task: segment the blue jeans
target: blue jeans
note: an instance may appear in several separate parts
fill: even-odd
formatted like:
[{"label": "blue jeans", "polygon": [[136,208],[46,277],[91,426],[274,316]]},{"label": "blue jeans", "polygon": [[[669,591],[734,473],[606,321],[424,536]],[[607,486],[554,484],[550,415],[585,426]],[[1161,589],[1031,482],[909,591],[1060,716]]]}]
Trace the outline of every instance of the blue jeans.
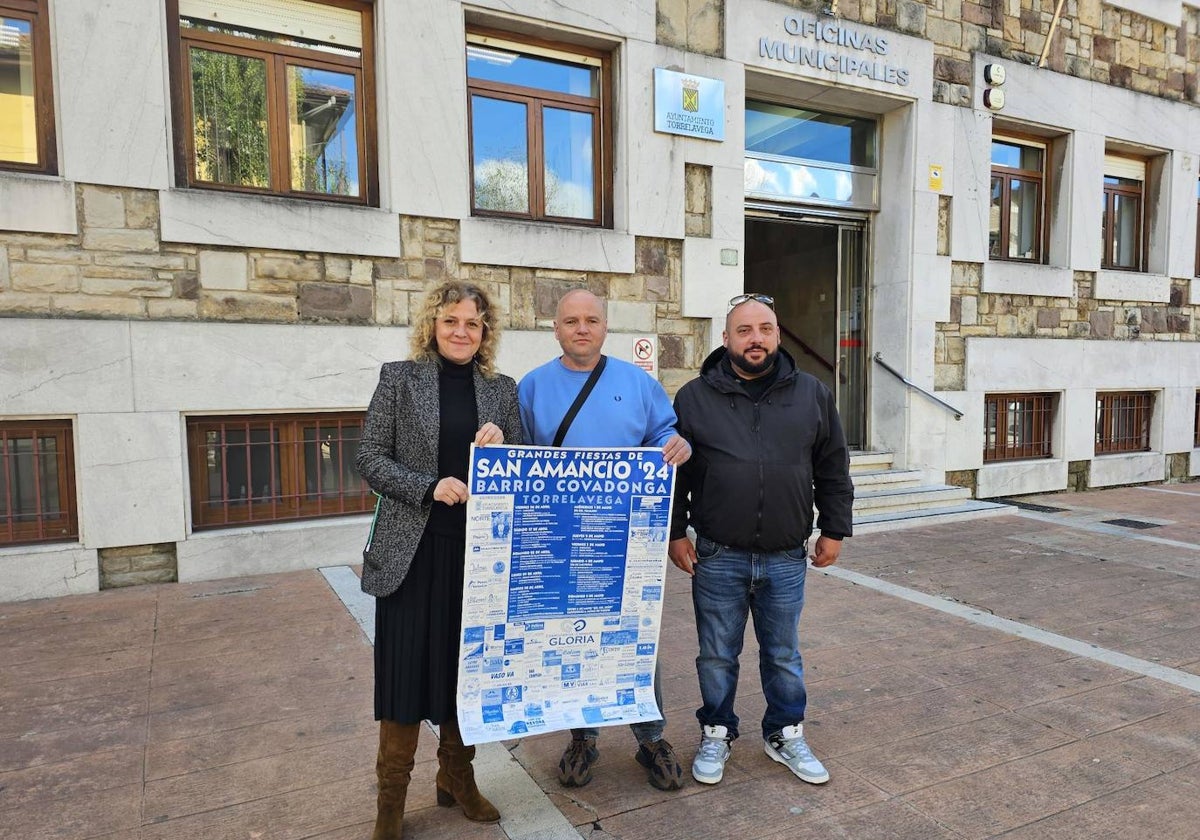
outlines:
[{"label": "blue jeans", "polygon": [[759,649],[760,679],[767,706],[762,723],[763,737],[804,720],[806,705],[802,660],[798,648],[798,624],[802,611],[807,564],[807,545],[784,551],[760,552],[728,547],[701,536],[696,542],[697,560],[691,584],[700,651],[696,661],[703,706],[696,711],[700,724],[726,726],[730,735],[737,738],[739,720],[734,708],[747,615],[751,612]]},{"label": "blue jeans", "polygon": [[[639,744],[651,744],[661,739],[665,724],[665,711],[663,705],[659,664],[656,659],[654,678],[654,696],[662,718],[656,720],[646,721],[630,724],[630,728],[635,736]],[[573,738],[597,738],[600,731],[598,727],[571,729]]]}]

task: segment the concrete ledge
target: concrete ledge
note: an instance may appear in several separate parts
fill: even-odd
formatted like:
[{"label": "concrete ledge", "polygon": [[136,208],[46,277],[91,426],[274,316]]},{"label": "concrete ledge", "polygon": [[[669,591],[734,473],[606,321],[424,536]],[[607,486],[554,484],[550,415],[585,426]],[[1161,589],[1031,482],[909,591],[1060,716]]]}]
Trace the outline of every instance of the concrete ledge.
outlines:
[{"label": "concrete ledge", "polygon": [[1163,453],[1158,452],[1097,456],[1091,461],[1089,486],[1093,488],[1140,483],[1164,481],[1166,473]]},{"label": "concrete ledge", "polygon": [[177,544],[178,580],[184,582],[312,569],[330,565],[348,565],[361,562],[361,551],[370,523],[370,514],[357,514],[344,517],[194,533]]},{"label": "concrete ledge", "polygon": [[201,190],[166,190],[159,193],[163,242],[185,243],[329,253],[352,253],[357,256],[397,257],[401,255],[398,214],[363,207],[338,205],[312,200],[250,196]]},{"label": "concrete ledge", "polygon": [[997,464],[988,464],[978,469],[976,494],[978,498],[987,498],[1020,495],[1061,490],[1067,487],[1068,465],[1066,460],[1021,460]]},{"label": "concrete ledge", "polygon": [[628,274],[633,272],[635,261],[635,239],[633,235],[601,229],[478,218],[462,219],[460,231],[461,262],[575,271],[590,271]]},{"label": "concrete ledge", "polygon": [[1170,299],[1170,279],[1167,275],[1150,274],[1137,272],[1102,270],[1095,275],[1094,297],[1099,300],[1130,301],[1143,301],[1168,303]]},{"label": "concrete ledge", "polygon": [[983,267],[981,286],[982,292],[1056,297],[1071,297],[1074,292],[1073,272],[1069,267],[1050,266],[1015,262],[989,261]]},{"label": "concrete ledge", "polygon": [[0,177],[0,229],[11,231],[74,235],[78,233],[75,199],[75,186],[73,182],[53,177],[3,173]]},{"label": "concrete ledge", "polygon": [[97,553],[94,549],[85,549],[77,543],[24,546],[0,549],[0,602],[16,601],[92,593],[99,591],[99,571]]}]

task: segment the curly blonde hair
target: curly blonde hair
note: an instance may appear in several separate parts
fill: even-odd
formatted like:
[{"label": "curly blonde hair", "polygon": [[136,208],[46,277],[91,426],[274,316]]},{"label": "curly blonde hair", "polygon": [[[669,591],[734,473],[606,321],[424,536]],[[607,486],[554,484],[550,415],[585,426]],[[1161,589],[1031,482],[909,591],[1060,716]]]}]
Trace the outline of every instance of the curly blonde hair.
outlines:
[{"label": "curly blonde hair", "polygon": [[440,365],[441,360],[436,343],[436,320],[443,310],[465,300],[474,301],[484,326],[482,339],[475,357],[475,362],[481,374],[488,378],[496,376],[495,361],[500,330],[495,311],[486,292],[478,286],[464,281],[452,280],[442,282],[428,291],[419,311],[413,320],[410,335],[410,356],[415,361],[430,361]]}]

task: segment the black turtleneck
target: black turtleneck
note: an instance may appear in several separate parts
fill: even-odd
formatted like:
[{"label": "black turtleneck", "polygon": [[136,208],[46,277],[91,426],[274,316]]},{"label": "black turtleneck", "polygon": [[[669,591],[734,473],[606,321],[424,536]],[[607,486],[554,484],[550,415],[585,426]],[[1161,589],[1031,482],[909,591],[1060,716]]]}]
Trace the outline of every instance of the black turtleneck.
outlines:
[{"label": "black turtleneck", "polygon": [[[466,482],[469,468],[469,448],[478,429],[477,408],[474,391],[474,361],[461,366],[442,357],[439,368],[439,405],[438,478],[452,476]],[[465,526],[466,504],[448,505],[434,500],[427,526],[439,533],[461,533]]]},{"label": "black turtleneck", "polygon": [[765,393],[776,380],[778,376],[780,366],[777,358],[769,371],[753,380],[742,377],[733,366],[727,355],[720,361],[725,368],[743,388],[755,403],[759,402]]}]

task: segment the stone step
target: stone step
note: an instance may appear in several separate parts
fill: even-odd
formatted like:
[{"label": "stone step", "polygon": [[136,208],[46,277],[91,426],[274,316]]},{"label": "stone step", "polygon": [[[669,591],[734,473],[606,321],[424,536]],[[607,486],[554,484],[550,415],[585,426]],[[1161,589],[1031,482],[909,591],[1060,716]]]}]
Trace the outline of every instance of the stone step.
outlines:
[{"label": "stone step", "polygon": [[890,469],[894,461],[894,456],[892,452],[856,451],[850,454],[850,470],[852,474],[859,472],[876,472]]},{"label": "stone step", "polygon": [[976,500],[968,500],[958,504],[922,508],[911,510],[889,510],[860,515],[856,512],[854,519],[854,532],[856,536],[870,533],[983,518],[1013,514],[1017,510],[1011,506]]},{"label": "stone step", "polygon": [[910,487],[919,486],[923,480],[924,474],[919,470],[910,470],[888,469],[888,470],[852,472],[851,477],[856,490],[864,491],[882,489],[889,487]]},{"label": "stone step", "polygon": [[953,505],[971,498],[971,492],[965,488],[946,485],[924,485],[915,487],[901,487],[857,492],[854,504],[855,514],[877,513],[888,510],[909,510],[932,507]]}]

